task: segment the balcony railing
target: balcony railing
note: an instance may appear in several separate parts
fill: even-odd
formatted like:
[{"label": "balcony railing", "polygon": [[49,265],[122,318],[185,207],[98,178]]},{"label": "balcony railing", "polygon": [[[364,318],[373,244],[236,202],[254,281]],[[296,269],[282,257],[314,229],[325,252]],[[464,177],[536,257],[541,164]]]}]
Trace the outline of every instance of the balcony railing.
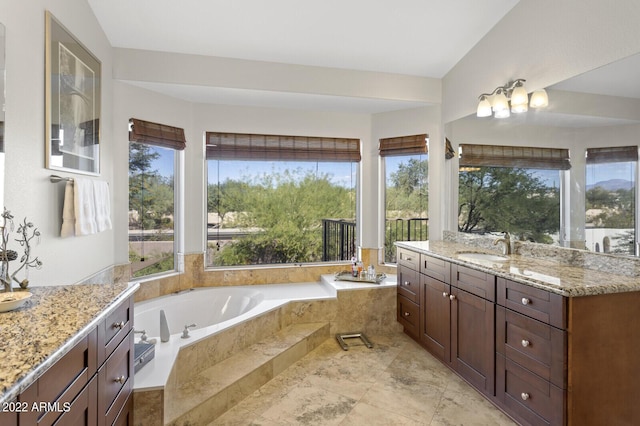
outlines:
[{"label": "balcony railing", "polygon": [[[340,261],[349,260],[356,255],[356,222],[336,219],[323,219],[323,261]],[[419,241],[428,239],[428,218],[414,218],[410,219],[390,219],[386,220],[385,231],[385,263],[396,263],[396,249],[394,243],[397,241]]]}]

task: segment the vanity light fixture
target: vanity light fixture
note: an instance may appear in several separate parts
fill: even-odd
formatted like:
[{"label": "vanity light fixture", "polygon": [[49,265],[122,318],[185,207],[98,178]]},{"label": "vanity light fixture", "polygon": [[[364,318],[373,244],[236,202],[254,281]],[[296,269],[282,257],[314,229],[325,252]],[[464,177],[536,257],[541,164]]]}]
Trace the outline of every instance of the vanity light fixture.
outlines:
[{"label": "vanity light fixture", "polygon": [[509,117],[511,113],[522,113],[528,111],[528,107],[539,108],[548,106],[548,97],[545,89],[539,89],[533,92],[530,101],[528,93],[524,86],[525,79],[517,79],[505,85],[497,87],[494,91],[488,94],[486,93],[480,95],[477,110],[477,117],[488,117],[493,114],[496,118],[504,118]]}]

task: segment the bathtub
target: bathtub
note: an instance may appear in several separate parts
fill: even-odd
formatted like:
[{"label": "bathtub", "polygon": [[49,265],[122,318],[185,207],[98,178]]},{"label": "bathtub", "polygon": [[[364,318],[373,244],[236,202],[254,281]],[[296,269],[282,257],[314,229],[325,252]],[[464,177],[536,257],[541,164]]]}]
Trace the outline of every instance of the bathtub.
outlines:
[{"label": "bathtub", "polygon": [[[336,289],[325,282],[199,288],[135,303],[134,310],[134,331],[145,331],[149,340],[155,340],[155,358],[134,374],[134,390],[150,390],[164,387],[180,350],[204,339],[216,338],[216,334],[278,308],[291,301],[336,299]],[[169,342],[160,342],[160,309],[165,311],[166,317],[170,332]],[[197,326],[189,328],[189,338],[181,338],[185,325],[195,324]],[[140,333],[136,333],[135,343],[140,342]]]},{"label": "bathtub", "polygon": [[137,303],[135,309],[134,329],[140,331],[144,330],[149,338],[159,340],[160,332],[160,310],[164,310],[170,333],[173,338],[179,338],[186,325],[196,324],[189,328],[189,334],[193,335],[195,331],[229,321],[250,311],[261,303],[264,299],[264,293],[253,288],[239,287],[215,287],[194,289]]}]

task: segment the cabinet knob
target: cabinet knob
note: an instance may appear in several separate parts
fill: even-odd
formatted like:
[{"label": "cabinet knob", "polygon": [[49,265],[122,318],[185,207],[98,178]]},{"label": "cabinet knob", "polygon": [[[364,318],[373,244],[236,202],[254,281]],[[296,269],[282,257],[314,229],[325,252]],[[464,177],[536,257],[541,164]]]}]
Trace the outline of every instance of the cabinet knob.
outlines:
[{"label": "cabinet knob", "polygon": [[443,291],[442,296],[446,298],[447,297],[450,295],[446,292],[444,292]]},{"label": "cabinet knob", "polygon": [[526,400],[525,401],[529,399],[530,397],[528,393],[524,392],[521,395],[522,400]]},{"label": "cabinet knob", "polygon": [[114,379],[114,383],[115,382],[122,384],[126,382],[126,377],[123,375]]},{"label": "cabinet knob", "polygon": [[405,312],[404,315],[405,317],[409,317],[410,315],[410,313],[409,312]]},{"label": "cabinet knob", "polygon": [[112,325],[113,328],[122,329],[124,328],[125,324],[125,322],[123,321],[119,322],[117,322]]},{"label": "cabinet knob", "polygon": [[523,339],[521,343],[523,347],[527,347],[530,346],[530,342],[528,340],[524,339]]},{"label": "cabinet knob", "polygon": [[455,295],[451,295],[450,294],[449,299],[453,301],[454,299],[455,301],[456,297]]},{"label": "cabinet knob", "polygon": [[526,298],[522,298],[521,302],[522,302],[523,305],[527,305],[531,303],[530,299]]},{"label": "cabinet knob", "polygon": [[406,281],[404,282],[404,286],[409,286],[412,284],[410,282]]}]

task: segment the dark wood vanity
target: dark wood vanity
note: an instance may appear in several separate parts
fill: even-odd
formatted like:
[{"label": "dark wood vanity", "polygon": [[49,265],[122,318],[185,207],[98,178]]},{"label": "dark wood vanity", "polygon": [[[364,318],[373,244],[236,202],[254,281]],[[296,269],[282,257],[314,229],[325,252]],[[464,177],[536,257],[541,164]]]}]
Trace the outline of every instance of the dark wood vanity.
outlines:
[{"label": "dark wood vanity", "polygon": [[[74,344],[69,348],[64,348],[49,355],[54,361],[34,365],[34,370],[16,383],[13,389],[18,390],[17,395],[9,399],[4,395],[4,408],[0,413],[0,425],[73,425],[133,425],[133,405],[132,394],[134,370],[133,291],[128,291],[95,317],[73,338]],[[81,300],[79,306],[67,308],[71,311],[82,306],[88,300]],[[56,329],[54,321],[50,326],[43,328]],[[35,344],[48,337],[44,334]]]},{"label": "dark wood vanity", "polygon": [[[640,349],[640,290],[592,294],[576,297],[561,295],[562,287],[556,292],[507,278],[508,273],[499,269],[493,274],[488,267],[478,267],[441,256],[432,256],[426,251],[398,247],[398,320],[404,327],[405,332],[521,425],[640,425],[640,404],[636,403],[640,390],[640,363],[636,360]],[[583,271],[585,286],[607,285],[592,282],[599,274]],[[617,276],[608,274],[613,283]]]}]

